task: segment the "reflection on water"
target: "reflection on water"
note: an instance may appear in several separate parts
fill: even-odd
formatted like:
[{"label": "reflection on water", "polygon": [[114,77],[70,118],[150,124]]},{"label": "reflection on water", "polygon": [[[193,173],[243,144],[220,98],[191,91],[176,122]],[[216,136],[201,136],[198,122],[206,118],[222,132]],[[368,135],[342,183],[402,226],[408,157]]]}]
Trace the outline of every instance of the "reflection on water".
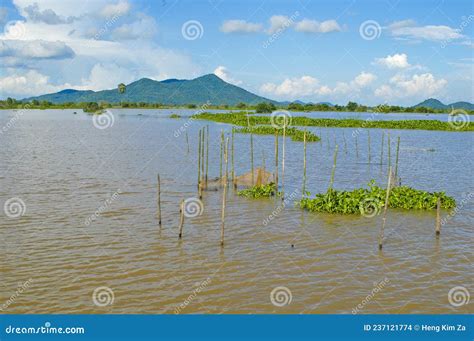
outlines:
[{"label": "reflection on water", "polygon": [[[219,175],[219,136],[221,128],[229,132],[229,125],[166,118],[170,112],[138,116],[132,114],[140,111],[113,110],[115,124],[103,130],[95,128],[89,115],[59,111],[27,111],[12,123],[13,111],[0,111],[0,126],[5,128],[0,135],[0,205],[12,198],[22,199],[23,216],[16,218],[1,214],[0,239],[2,244],[0,306],[7,313],[406,313],[468,313],[473,304],[456,307],[448,302],[448,291],[460,285],[472,295],[473,230],[474,202],[466,200],[457,214],[444,224],[439,241],[434,236],[434,212],[389,211],[383,253],[377,250],[377,238],[382,219],[305,213],[288,203],[283,209],[280,200],[253,200],[237,197],[231,189],[228,194],[225,248],[219,247],[221,191],[204,192],[202,215],[185,219],[183,240],[178,240],[179,200],[196,196],[198,130],[209,123],[211,138],[209,167],[211,176]],[[397,135],[401,137],[399,173],[404,184],[431,191],[444,190],[460,202],[474,191],[471,177],[473,133],[402,131],[391,131],[393,154]],[[384,184],[387,170],[387,149],[380,165],[381,130],[371,130],[371,160],[368,164],[367,130],[323,129],[316,127],[310,129],[322,137],[322,143],[308,144],[308,178],[306,188],[313,193],[326,190],[329,180],[335,143],[341,146],[334,186],[340,190],[365,185],[372,178]],[[301,196],[303,144],[288,141],[286,146],[285,193],[295,199]],[[249,135],[236,135],[235,158],[237,174],[249,171]],[[254,136],[255,162],[259,166],[264,152],[267,169],[273,165],[273,136]],[[163,227],[159,229],[156,217],[156,177],[159,172],[161,176]],[[271,292],[278,287],[285,287],[291,295],[284,298],[282,307],[272,303]],[[188,155],[185,133],[174,134],[186,123],[190,147]]]}]

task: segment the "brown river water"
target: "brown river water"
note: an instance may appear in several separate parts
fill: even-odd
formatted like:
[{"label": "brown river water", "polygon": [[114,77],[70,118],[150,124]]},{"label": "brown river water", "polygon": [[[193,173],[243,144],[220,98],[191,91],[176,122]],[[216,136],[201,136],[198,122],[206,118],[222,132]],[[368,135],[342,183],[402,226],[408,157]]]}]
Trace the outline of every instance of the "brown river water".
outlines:
[{"label": "brown river water", "polygon": [[[443,191],[457,199],[458,213],[447,219],[448,211],[442,211],[443,224],[440,238],[434,237],[435,212],[388,210],[383,252],[378,250],[377,241],[383,215],[372,218],[309,213],[294,207],[293,201],[301,197],[303,144],[288,140],[286,145],[285,178],[286,205],[279,199],[245,199],[229,188],[226,215],[225,246],[220,247],[220,222],[222,191],[204,192],[200,216],[185,217],[183,239],[178,241],[179,201],[197,196],[197,135],[200,128],[209,124],[211,139],[209,173],[213,178],[219,174],[219,130],[231,131],[229,125],[189,120],[184,110],[182,119],[169,119],[169,111],[113,110],[113,124],[105,129],[95,127],[91,116],[71,110],[24,111],[0,111],[0,241],[0,308],[3,313],[123,313],[127,314],[222,313],[301,313],[305,314],[348,313],[472,313],[474,309],[468,297],[474,295],[473,266],[474,226],[473,133],[391,130],[393,161],[396,137],[401,136],[399,173],[403,184],[430,191]],[[371,129],[371,164],[368,160],[367,129],[309,129],[322,137],[322,142],[308,144],[307,190],[313,193],[326,191],[329,181],[335,142],[340,146],[334,186],[337,190],[365,186],[372,178],[382,185],[386,182],[387,158],[380,166],[381,130]],[[241,174],[250,170],[249,135],[237,134],[235,144],[236,172]],[[261,165],[264,152],[267,169],[273,169],[273,136],[254,136],[256,166]],[[157,220],[157,173],[161,175],[163,224],[160,230]],[[185,133],[188,132],[190,149],[188,154]],[[355,136],[359,145],[356,157]]]}]

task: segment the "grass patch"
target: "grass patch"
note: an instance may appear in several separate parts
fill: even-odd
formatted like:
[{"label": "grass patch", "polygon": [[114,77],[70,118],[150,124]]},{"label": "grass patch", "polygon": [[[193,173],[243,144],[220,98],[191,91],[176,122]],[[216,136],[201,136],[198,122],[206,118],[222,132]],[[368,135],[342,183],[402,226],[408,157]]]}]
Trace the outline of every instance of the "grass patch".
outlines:
[{"label": "grass patch", "polygon": [[[245,127],[234,130],[237,133],[250,133],[262,135],[274,135],[276,131],[279,135],[283,135],[283,129],[277,129],[272,126],[263,126],[258,126]],[[290,137],[294,141],[304,141],[304,131],[292,127],[286,129],[286,136]],[[320,140],[318,136],[308,131],[306,133],[306,138],[307,142],[316,142]]]},{"label": "grass patch", "polygon": [[174,113],[170,115],[169,118],[176,119],[182,118],[181,117],[181,116],[175,113]]},{"label": "grass patch", "polygon": [[245,197],[250,198],[255,198],[270,197],[275,195],[276,193],[276,186],[273,182],[269,184],[265,185],[260,185],[239,191],[238,191],[237,195]]},{"label": "grass patch", "polygon": [[[368,188],[362,188],[351,191],[338,191],[331,188],[327,193],[316,194],[314,198],[305,197],[297,203],[303,209],[313,212],[322,212],[342,214],[359,214],[367,216],[373,216],[379,213],[384,206],[386,194],[386,189],[376,186],[374,179],[368,184]],[[405,186],[391,188],[389,198],[388,207],[392,208],[403,209],[429,210],[436,209],[438,196],[441,200],[441,208],[450,209],[456,206],[455,200],[451,197],[447,196],[444,192],[436,192],[432,193]]]}]

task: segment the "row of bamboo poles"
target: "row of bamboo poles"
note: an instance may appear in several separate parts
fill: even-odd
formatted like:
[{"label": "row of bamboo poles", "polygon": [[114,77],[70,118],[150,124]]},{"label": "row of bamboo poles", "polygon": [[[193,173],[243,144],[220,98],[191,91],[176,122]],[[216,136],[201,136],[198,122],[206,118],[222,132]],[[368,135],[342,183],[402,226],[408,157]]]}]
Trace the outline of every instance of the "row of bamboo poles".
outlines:
[{"label": "row of bamboo poles", "polygon": [[[224,133],[221,129],[220,138],[220,151],[219,182],[223,188],[221,214],[221,236],[220,241],[222,247],[224,245],[227,190],[229,179],[229,137],[226,138]],[[199,199],[202,199],[203,191],[208,187],[209,155],[209,125],[199,130],[198,139],[198,179],[197,183]],[[395,165],[394,172],[392,171],[391,148],[391,141],[390,134],[388,131],[387,136],[387,149],[388,175],[386,195],[383,212],[382,224],[379,235],[379,249],[382,250],[387,216],[388,202],[391,189],[399,183],[398,173],[400,142],[400,137],[397,138]],[[275,130],[274,151],[275,159],[274,180],[278,193],[279,185],[279,134]],[[302,188],[302,196],[306,196],[307,140],[307,130],[305,130],[303,141],[303,165]],[[281,167],[281,188],[280,195],[282,200],[284,200],[284,182],[285,160],[286,130],[286,126],[283,126],[282,152]],[[230,143],[231,157],[231,179],[235,190],[237,186],[234,162],[234,128],[232,128]],[[339,147],[337,143],[334,150],[333,163],[330,178],[328,191],[333,190]],[[250,148],[251,182],[253,187],[255,185],[254,172],[254,151],[253,134],[250,132]],[[157,182],[158,180],[157,188],[158,192],[157,203],[158,209],[157,213],[158,217],[158,223],[161,229],[162,224],[161,209],[161,183],[160,176],[158,173]],[[185,213],[184,200],[181,200],[180,206],[179,239],[182,239]],[[438,197],[435,230],[436,237],[440,235],[441,224],[440,213],[441,205]],[[384,160],[384,150],[385,132],[382,133],[380,156],[380,165],[382,165]],[[369,165],[371,162],[371,153],[370,130],[367,131],[368,146],[368,155]],[[357,134],[355,137],[356,157],[359,155]],[[344,133],[343,132],[344,149],[347,153],[347,145]],[[189,139],[186,131],[187,150],[189,154]],[[265,164],[265,157],[263,153],[262,157],[263,165]]]}]

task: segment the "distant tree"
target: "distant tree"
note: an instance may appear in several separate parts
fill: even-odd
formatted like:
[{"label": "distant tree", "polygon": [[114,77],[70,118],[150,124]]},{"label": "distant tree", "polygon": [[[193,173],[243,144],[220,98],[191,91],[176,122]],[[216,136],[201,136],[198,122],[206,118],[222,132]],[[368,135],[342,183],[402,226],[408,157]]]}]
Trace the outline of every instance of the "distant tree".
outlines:
[{"label": "distant tree", "polygon": [[242,102],[239,103],[235,106],[240,109],[245,108],[248,106],[244,103]]},{"label": "distant tree", "polygon": [[346,106],[347,110],[350,111],[355,111],[357,109],[358,105],[356,102],[351,102],[350,100]]},{"label": "distant tree", "polygon": [[267,103],[263,102],[262,103],[258,103],[256,106],[256,112],[259,113],[270,113],[276,109],[275,105],[271,103]]},{"label": "distant tree", "polygon": [[124,83],[120,83],[119,85],[118,83],[118,92],[121,94],[125,93],[126,89],[126,85]]},{"label": "distant tree", "polygon": [[194,109],[198,107],[194,104],[189,104],[188,103],[187,108],[192,109]]},{"label": "distant tree", "polygon": [[95,102],[87,102],[83,108],[83,111],[88,112],[95,112],[99,110],[100,108],[100,106]]},{"label": "distant tree", "polygon": [[37,106],[39,105],[39,101],[35,99],[33,100],[32,101],[32,105]]}]

